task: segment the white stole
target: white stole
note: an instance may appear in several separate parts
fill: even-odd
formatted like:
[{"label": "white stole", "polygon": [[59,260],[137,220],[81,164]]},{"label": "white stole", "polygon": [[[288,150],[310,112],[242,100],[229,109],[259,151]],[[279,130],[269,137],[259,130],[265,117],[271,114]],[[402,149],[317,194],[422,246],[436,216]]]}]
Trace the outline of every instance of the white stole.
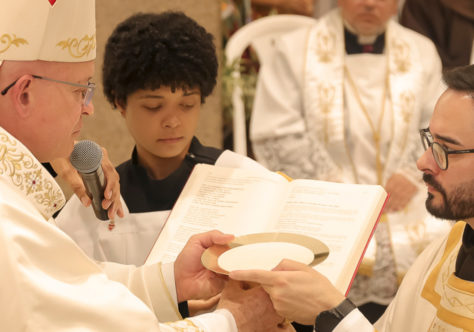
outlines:
[{"label": "white stole", "polygon": [[[342,162],[338,163],[345,179],[354,179],[351,168],[342,166],[352,164],[346,149],[346,127],[344,121],[345,106],[343,97],[344,91],[344,64],[345,51],[343,23],[338,8],[318,21],[308,35],[305,64],[304,91],[303,102],[308,132],[317,140],[323,144],[335,147],[331,153],[335,153]],[[407,142],[407,136],[416,131],[420,115],[420,102],[417,97],[422,88],[423,76],[419,64],[422,60],[414,41],[407,38],[404,29],[395,22],[390,21],[387,26],[385,51],[389,68],[389,93],[386,98],[391,98],[393,113],[393,139],[386,161],[384,180],[397,168],[399,160],[405,150]]]}]

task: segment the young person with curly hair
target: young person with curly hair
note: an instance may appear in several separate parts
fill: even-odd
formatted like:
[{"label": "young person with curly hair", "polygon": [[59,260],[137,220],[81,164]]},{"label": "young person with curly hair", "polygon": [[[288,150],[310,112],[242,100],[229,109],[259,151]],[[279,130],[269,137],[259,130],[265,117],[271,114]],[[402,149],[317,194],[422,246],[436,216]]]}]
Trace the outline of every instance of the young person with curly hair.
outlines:
[{"label": "young person with curly hair", "polygon": [[59,226],[74,239],[87,254],[97,260],[142,265],[162,228],[169,212],[182,190],[194,166],[198,163],[217,164],[222,166],[264,168],[252,160],[229,151],[203,146],[195,136],[201,106],[212,92],[216,82],[218,63],[212,35],[192,19],[180,12],[142,13],[131,16],[116,27],[106,44],[103,66],[103,78],[104,94],[113,107],[120,111],[135,142],[131,158],[117,167],[120,178],[121,194],[125,204],[125,218],[116,220],[115,227],[111,232],[107,224],[95,218],[92,209],[83,208],[75,197],[70,200],[57,219]]}]

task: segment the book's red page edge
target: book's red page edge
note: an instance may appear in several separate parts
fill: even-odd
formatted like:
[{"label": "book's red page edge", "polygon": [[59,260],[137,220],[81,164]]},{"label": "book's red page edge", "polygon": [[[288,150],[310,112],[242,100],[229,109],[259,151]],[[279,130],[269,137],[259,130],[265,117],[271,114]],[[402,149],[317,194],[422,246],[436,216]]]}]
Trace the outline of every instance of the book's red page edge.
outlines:
[{"label": "book's red page edge", "polygon": [[381,210],[380,211],[376,221],[373,227],[370,235],[367,241],[363,251],[360,257],[357,265],[350,282],[345,294],[346,298],[347,297],[350,289],[357,273],[366,251],[372,238],[378,224],[382,215],[389,198],[390,194],[387,194],[383,205]]}]

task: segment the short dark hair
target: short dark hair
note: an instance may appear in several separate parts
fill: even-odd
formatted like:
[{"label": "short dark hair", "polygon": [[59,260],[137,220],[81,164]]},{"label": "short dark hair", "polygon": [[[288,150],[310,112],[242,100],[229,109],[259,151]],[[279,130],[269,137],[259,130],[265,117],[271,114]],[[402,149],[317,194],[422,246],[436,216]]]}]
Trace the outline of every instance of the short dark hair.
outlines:
[{"label": "short dark hair", "polygon": [[174,90],[178,88],[182,89],[199,88],[201,95],[201,102],[204,103],[206,97],[210,95],[216,83],[217,69],[218,65],[215,46],[213,42],[213,36],[192,19],[181,12],[168,11],[159,14],[153,13],[140,13],[133,15],[118,25],[108,39],[106,44],[102,74],[104,94],[110,103],[115,107],[119,104],[125,106],[129,95],[140,89],[157,89],[162,86],[167,86]]},{"label": "short dark hair", "polygon": [[443,72],[443,78],[448,88],[459,91],[469,93],[474,99],[474,65],[466,65],[468,66],[457,67],[453,69]]}]

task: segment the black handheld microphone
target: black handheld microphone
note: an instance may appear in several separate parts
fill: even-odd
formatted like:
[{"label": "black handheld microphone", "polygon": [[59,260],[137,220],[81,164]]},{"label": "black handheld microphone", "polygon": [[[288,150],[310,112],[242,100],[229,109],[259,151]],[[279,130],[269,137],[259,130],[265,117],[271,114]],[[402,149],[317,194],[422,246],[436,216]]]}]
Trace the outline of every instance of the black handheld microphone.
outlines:
[{"label": "black handheld microphone", "polygon": [[78,171],[81,176],[85,186],[87,194],[92,201],[92,207],[97,218],[101,220],[108,220],[107,210],[103,209],[101,204],[104,197],[104,192],[106,184],[101,165],[102,157],[102,151],[99,145],[92,141],[88,140],[83,140],[76,144],[70,157],[70,161],[73,167]]}]

